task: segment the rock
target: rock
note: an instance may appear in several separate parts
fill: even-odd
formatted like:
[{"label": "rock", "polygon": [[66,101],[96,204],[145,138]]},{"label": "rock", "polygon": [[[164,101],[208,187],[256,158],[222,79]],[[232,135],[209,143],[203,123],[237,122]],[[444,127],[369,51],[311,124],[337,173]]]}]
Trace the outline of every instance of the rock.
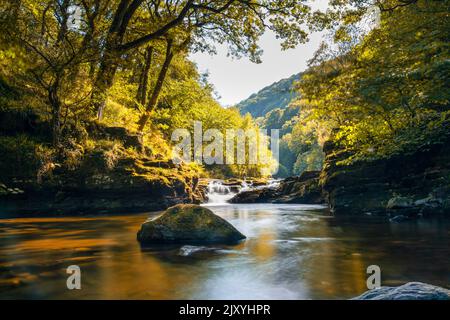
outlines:
[{"label": "rock", "polygon": [[410,217],[403,215],[396,215],[398,216],[394,216],[394,217],[389,219],[390,222],[398,223],[406,221],[410,221],[411,219]]},{"label": "rock", "polygon": [[291,203],[314,204],[321,204],[326,203],[319,181],[320,173],[319,171],[304,171],[300,176],[296,177],[292,177],[288,178],[280,184],[279,188],[281,195],[275,202],[278,203]]},{"label": "rock", "polygon": [[244,184],[244,181],[239,179],[233,178],[232,179],[224,180],[221,184],[228,187],[230,192],[237,193],[240,191]]},{"label": "rock", "polygon": [[86,155],[78,169],[73,171],[61,170],[57,173],[53,174],[52,179],[41,185],[30,183],[17,183],[13,186],[8,183],[9,190],[0,188],[0,204],[2,215],[12,215],[47,214],[51,215],[72,214],[96,214],[111,213],[160,211],[177,204],[197,202],[203,202],[204,194],[197,186],[198,172],[187,166],[182,166],[175,168],[156,166],[160,163],[148,161],[144,155],[130,157],[125,153],[120,153],[111,161],[106,161],[102,153],[98,153],[94,150]]},{"label": "rock", "polygon": [[[203,179],[195,178],[194,181],[194,187],[193,185],[195,199],[196,198],[201,203],[207,202],[207,198],[208,184],[209,183],[208,179]],[[194,201],[193,203],[195,204],[199,204]]]},{"label": "rock", "polygon": [[243,184],[243,180],[234,178],[233,178],[222,181],[224,182],[221,183],[226,186],[237,186],[241,187]]},{"label": "rock", "polygon": [[150,167],[157,167],[169,169],[170,168],[174,168],[177,166],[170,160],[146,160],[148,161],[144,161],[143,164]]},{"label": "rock", "polygon": [[253,187],[262,186],[266,185],[268,183],[268,179],[262,178],[260,179],[255,179],[250,181],[250,183]]},{"label": "rock", "polygon": [[370,212],[375,216],[389,216],[404,215],[409,217],[428,216],[449,216],[450,210],[447,209],[450,202],[450,130],[448,134],[442,136],[440,140],[417,148],[417,150],[406,150],[384,158],[363,159],[346,162],[352,154],[339,145],[329,141],[324,145],[325,159],[324,165],[320,180],[322,188],[334,215],[362,215],[366,212]]},{"label": "rock", "polygon": [[450,290],[432,285],[419,282],[410,282],[398,287],[383,287],[375,289],[370,290],[359,296],[352,300],[450,300]]},{"label": "rock", "polygon": [[397,196],[392,198],[388,201],[386,208],[389,209],[396,209],[409,208],[413,206],[414,204],[411,198]]},{"label": "rock", "polygon": [[417,200],[414,203],[415,206],[421,206],[434,207],[438,207],[442,205],[443,204],[443,200],[441,199],[437,199],[431,195],[426,198]]},{"label": "rock", "polygon": [[126,148],[131,147],[141,152],[144,151],[143,136],[139,134],[129,132],[126,128],[122,127],[111,127],[105,126],[99,123],[93,123],[95,122],[87,124],[87,129],[92,137],[100,139],[117,140],[121,141]]},{"label": "rock", "polygon": [[326,202],[322,195],[322,190],[319,184],[320,171],[310,171],[302,173],[302,175],[295,177],[290,177],[280,182],[279,187],[273,188],[265,187],[241,192],[231,199],[230,202],[235,203],[291,203],[314,204],[322,204]]},{"label": "rock", "polygon": [[[66,140],[60,163],[43,163],[36,153],[34,144],[24,145],[27,149],[22,150],[27,160],[13,166],[8,165],[14,157],[2,162],[2,168],[8,168],[0,171],[0,216],[9,215],[20,216],[34,214],[59,215],[64,214],[91,214],[160,211],[177,204],[205,201],[205,192],[198,184],[198,179],[201,173],[198,168],[183,164],[175,166],[165,155],[158,152],[153,155],[150,149],[142,153],[142,136],[121,127],[109,127],[95,121],[86,121],[83,125],[79,135],[75,124],[69,123],[66,131],[71,133],[70,139]],[[26,123],[20,123],[21,128],[14,127],[15,132],[36,133],[40,140],[42,136],[34,128],[39,124],[32,121],[32,126],[25,127]],[[1,150],[12,151],[16,148],[12,146]],[[85,144],[87,137],[92,141]],[[52,131],[48,128],[44,135]]]},{"label": "rock", "polygon": [[270,202],[271,199],[273,195],[272,195],[268,189],[254,189],[256,190],[251,190],[243,191],[237,194],[231,199],[230,198],[229,202],[234,203],[259,203]]},{"label": "rock", "polygon": [[137,234],[137,240],[142,244],[161,243],[235,243],[247,237],[242,234],[229,223],[206,208],[196,205],[177,205],[167,209],[161,216],[145,222]]}]

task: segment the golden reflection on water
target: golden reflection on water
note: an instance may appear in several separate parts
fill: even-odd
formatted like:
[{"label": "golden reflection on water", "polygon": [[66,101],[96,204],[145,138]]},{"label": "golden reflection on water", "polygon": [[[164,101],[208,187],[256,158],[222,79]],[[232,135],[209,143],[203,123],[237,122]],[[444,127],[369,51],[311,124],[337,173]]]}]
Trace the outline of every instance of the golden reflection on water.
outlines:
[{"label": "golden reflection on water", "polygon": [[276,253],[276,249],[273,240],[275,240],[275,234],[269,229],[265,228],[259,233],[258,240],[250,249],[251,254],[255,256],[259,260],[267,260],[274,257]]},{"label": "golden reflection on water", "polygon": [[79,222],[105,220],[113,219],[115,217],[108,218],[100,217],[102,218],[96,217],[89,217],[91,218],[85,217],[41,217],[43,218],[35,217],[29,218],[22,218],[4,219],[0,220],[2,224],[23,224],[46,223],[56,223],[67,222],[65,223],[72,222]]},{"label": "golden reflection on water", "polygon": [[[190,281],[196,275],[188,275],[182,271],[178,273],[176,269],[169,265],[165,265],[159,260],[144,253],[142,254],[134,254],[130,256],[125,268],[122,266],[115,267],[115,262],[105,257],[99,263],[102,269],[100,282],[102,283],[100,295],[106,299],[127,298],[170,299],[175,290],[181,285],[189,286]],[[128,287],[124,291],[124,283]]]},{"label": "golden reflection on water", "polygon": [[50,239],[45,239],[27,240],[23,241],[15,246],[15,249],[22,250],[37,250],[41,251],[52,250],[66,250],[87,251],[91,250],[96,247],[103,246],[110,246],[115,244],[115,241],[111,239],[98,239],[94,238],[90,239],[62,239],[48,238]]},{"label": "golden reflection on water", "polygon": [[[202,251],[186,256],[180,255],[181,246],[172,246],[141,249],[136,239],[136,233],[148,215],[53,218],[27,218],[0,220],[0,297],[41,298],[79,298],[112,299],[124,298],[167,299],[205,297],[201,294],[207,293],[216,298],[225,298],[235,292],[226,291],[245,288],[249,298],[261,292],[274,299],[293,298],[349,298],[366,291],[366,266],[379,263],[389,283],[406,282],[403,280],[419,280],[442,285],[449,273],[444,264],[448,259],[448,246],[442,245],[442,237],[448,240],[448,229],[439,227],[438,231],[432,227],[407,227],[384,225],[371,227],[339,224],[325,218],[319,218],[313,214],[288,214],[265,208],[255,210],[248,207],[218,211],[221,215],[248,236],[247,240],[234,246],[210,246],[211,251]],[[66,267],[72,264],[79,264],[82,270],[82,290],[76,292],[65,289]],[[423,270],[422,260],[427,269]],[[428,256],[422,258],[424,251]]]}]

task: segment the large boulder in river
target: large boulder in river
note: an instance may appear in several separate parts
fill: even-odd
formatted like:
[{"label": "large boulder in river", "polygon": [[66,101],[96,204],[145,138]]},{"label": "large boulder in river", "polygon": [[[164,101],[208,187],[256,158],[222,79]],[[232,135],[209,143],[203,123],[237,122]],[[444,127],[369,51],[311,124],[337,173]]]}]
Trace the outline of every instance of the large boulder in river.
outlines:
[{"label": "large boulder in river", "polygon": [[210,210],[204,207],[196,205],[180,204],[167,209],[163,214],[154,219],[146,221],[141,227],[137,235],[137,240],[143,244],[158,243],[184,243],[201,242],[224,243],[234,243],[246,238],[246,237],[225,220],[215,214]]},{"label": "large boulder in river", "polygon": [[375,289],[370,290],[359,296],[353,299],[358,300],[450,300],[450,290],[432,285],[419,282],[410,282],[398,287],[383,287]]}]

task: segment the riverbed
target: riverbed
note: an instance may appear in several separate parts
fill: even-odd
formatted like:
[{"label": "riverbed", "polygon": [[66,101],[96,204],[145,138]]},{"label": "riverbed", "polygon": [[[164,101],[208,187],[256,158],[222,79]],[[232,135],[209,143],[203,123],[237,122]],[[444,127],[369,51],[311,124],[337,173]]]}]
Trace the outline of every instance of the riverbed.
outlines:
[{"label": "riverbed", "polygon": [[[382,285],[396,286],[410,281],[419,281],[450,288],[450,226],[448,221],[424,220],[399,223],[391,223],[383,219],[339,219],[332,217],[324,207],[308,205],[262,204],[211,205],[214,212],[227,220],[247,236],[246,240],[234,246],[208,245],[204,246],[176,245],[141,248],[136,239],[136,233],[144,221],[159,213],[81,217],[16,218],[0,220],[0,298],[53,299],[309,299],[346,299],[366,292],[367,266],[378,265],[381,269]],[[68,290],[66,286],[66,267],[77,264],[81,269],[81,290]]]}]

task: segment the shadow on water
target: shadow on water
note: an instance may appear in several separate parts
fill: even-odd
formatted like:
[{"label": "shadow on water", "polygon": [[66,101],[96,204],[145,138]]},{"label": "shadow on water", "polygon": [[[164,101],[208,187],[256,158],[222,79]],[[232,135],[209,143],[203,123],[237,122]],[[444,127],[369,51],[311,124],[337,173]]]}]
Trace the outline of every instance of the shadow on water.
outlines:
[{"label": "shadow on water", "polygon": [[[85,217],[0,219],[0,298],[86,298],[99,299],[116,298],[169,299],[185,298],[226,299],[334,299],[354,297],[366,290],[366,268],[373,263],[381,267],[383,285],[396,285],[410,281],[419,281],[449,287],[450,230],[448,221],[424,220],[414,222],[394,223],[373,219],[338,219],[331,217],[323,207],[314,206],[265,204],[261,205],[229,205],[210,207],[213,211],[227,220],[248,238],[237,245],[198,244],[181,244],[140,246],[136,239],[136,233],[149,214]],[[82,290],[67,290],[66,285],[66,268],[74,263],[82,269]]]}]

